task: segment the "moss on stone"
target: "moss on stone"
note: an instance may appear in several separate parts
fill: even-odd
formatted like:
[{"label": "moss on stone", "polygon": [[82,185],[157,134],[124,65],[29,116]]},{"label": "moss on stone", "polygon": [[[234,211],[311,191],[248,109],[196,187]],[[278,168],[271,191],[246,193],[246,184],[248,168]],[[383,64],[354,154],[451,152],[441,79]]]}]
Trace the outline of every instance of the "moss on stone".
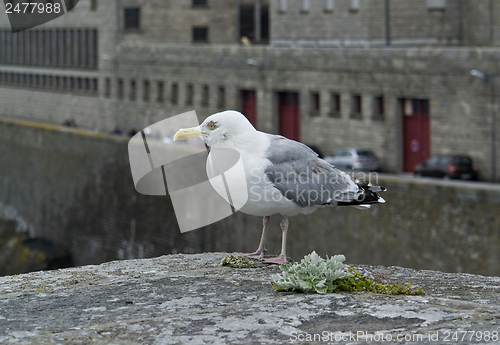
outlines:
[{"label": "moss on stone", "polygon": [[261,263],[257,260],[245,257],[234,256],[232,255],[227,255],[221,260],[220,264],[223,266],[227,266],[235,268],[255,268],[261,266]]},{"label": "moss on stone", "polygon": [[361,272],[352,267],[348,268],[349,273],[353,274],[353,277],[342,279],[336,281],[337,289],[331,292],[346,291],[351,292],[358,291],[394,295],[423,295],[425,294],[421,287],[412,287],[410,283],[404,284],[400,284],[397,282],[389,282],[386,277],[381,275],[374,277],[366,271]]}]

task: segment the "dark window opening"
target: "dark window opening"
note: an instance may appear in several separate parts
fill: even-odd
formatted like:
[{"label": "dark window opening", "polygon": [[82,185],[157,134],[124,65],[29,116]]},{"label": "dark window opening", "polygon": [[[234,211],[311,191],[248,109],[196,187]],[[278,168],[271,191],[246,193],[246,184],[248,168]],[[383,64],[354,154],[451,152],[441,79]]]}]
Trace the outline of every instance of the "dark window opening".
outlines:
[{"label": "dark window opening", "polygon": [[193,43],[203,43],[208,42],[208,28],[206,27],[193,27],[192,35],[192,39]]},{"label": "dark window opening", "polygon": [[266,42],[269,41],[269,10],[268,6],[262,6],[261,9],[261,40]]},{"label": "dark window opening", "polygon": [[[253,43],[266,42],[269,40],[269,11],[268,6],[260,6],[260,13],[256,19],[255,13],[255,9],[256,10],[254,5],[242,5],[240,8],[239,20],[240,32],[240,38],[246,37],[249,41]],[[258,25],[260,28],[259,32],[257,32],[256,28]]]},{"label": "dark window opening", "polygon": [[429,100],[427,99],[413,99],[412,102],[412,114],[421,115],[429,115]]},{"label": "dark window opening", "polygon": [[97,0],[90,0],[90,10],[92,11],[96,11],[97,9]]},{"label": "dark window opening", "polygon": [[150,98],[150,84],[148,80],[144,80],[143,85],[143,98],[144,102],[149,102]]},{"label": "dark window opening", "polygon": [[123,99],[124,97],[124,83],[123,79],[118,79],[117,86],[117,98],[119,99]]},{"label": "dark window opening", "polygon": [[130,90],[129,99],[132,100],[136,100],[136,93],[137,89],[136,86],[136,82],[135,80],[131,80],[130,83]]},{"label": "dark window opening", "polygon": [[135,7],[131,8],[125,8],[124,11],[124,29],[139,29],[140,27],[140,8]]},{"label": "dark window opening", "polygon": [[335,93],[331,95],[331,105],[330,116],[335,117],[340,117],[341,111],[340,94]]},{"label": "dark window opening", "polygon": [[157,102],[161,102],[160,103],[164,101],[164,83],[161,81],[160,80],[157,84]]},{"label": "dark window opening", "polygon": [[204,85],[202,89],[202,105],[204,106],[208,106],[209,104],[209,87],[208,85]]},{"label": "dark window opening", "polygon": [[195,7],[207,7],[208,5],[207,0],[192,0],[192,6]]},{"label": "dark window opening", "polygon": [[311,116],[318,116],[320,113],[320,94],[316,92],[312,92],[310,95],[310,112]]},{"label": "dark window opening", "polygon": [[240,37],[244,37],[248,38],[251,42],[255,42],[255,27],[254,8],[253,4],[248,6],[240,6]]},{"label": "dark window opening", "polygon": [[193,104],[194,92],[194,88],[192,84],[187,84],[186,91],[186,105],[191,105]]},{"label": "dark window opening", "polygon": [[362,111],[362,99],[361,95],[353,95],[352,100],[352,116],[355,117],[361,117]]},{"label": "dark window opening", "polygon": [[383,96],[379,96],[374,98],[374,115],[377,117],[383,117],[385,113],[384,101],[384,97]]},{"label": "dark window opening", "polygon": [[111,86],[111,80],[110,78],[106,78],[105,81],[105,97],[109,98],[110,96],[111,98],[111,91],[112,93]]},{"label": "dark window opening", "polygon": [[218,99],[217,106],[220,108],[224,108],[225,106],[225,88],[223,87],[219,87],[218,90]]},{"label": "dark window opening", "polygon": [[173,83],[172,85],[171,94],[171,103],[175,105],[176,104],[178,103],[178,85],[177,83]]}]

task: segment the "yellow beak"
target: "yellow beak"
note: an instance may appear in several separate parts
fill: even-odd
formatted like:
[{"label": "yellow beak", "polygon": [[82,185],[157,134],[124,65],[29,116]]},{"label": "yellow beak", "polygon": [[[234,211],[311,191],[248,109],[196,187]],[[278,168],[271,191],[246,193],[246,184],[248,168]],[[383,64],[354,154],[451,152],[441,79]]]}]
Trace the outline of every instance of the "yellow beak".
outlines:
[{"label": "yellow beak", "polygon": [[189,128],[181,129],[175,133],[174,138],[173,136],[174,141],[177,140],[185,140],[189,138],[192,138],[201,136],[202,134],[199,130],[198,132],[198,127],[192,127],[194,128]]}]

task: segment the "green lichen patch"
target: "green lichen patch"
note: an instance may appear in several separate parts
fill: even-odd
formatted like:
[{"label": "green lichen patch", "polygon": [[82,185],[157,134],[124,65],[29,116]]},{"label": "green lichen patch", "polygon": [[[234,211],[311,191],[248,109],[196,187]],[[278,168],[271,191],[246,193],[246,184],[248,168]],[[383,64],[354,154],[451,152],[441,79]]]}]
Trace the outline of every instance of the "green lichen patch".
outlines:
[{"label": "green lichen patch", "polygon": [[251,258],[235,256],[231,255],[227,255],[221,260],[220,264],[223,266],[227,266],[235,268],[252,268],[261,267],[262,265],[258,260],[252,259]]},{"label": "green lichen patch", "polygon": [[347,271],[354,276],[347,278],[338,280],[335,283],[337,287],[333,292],[346,291],[351,292],[358,291],[392,295],[423,295],[425,294],[421,287],[418,286],[414,287],[409,283],[404,284],[400,284],[397,282],[389,282],[385,276],[381,275],[375,277],[366,270],[359,271],[352,267],[349,267]]},{"label": "green lichen patch", "polygon": [[279,266],[282,272],[273,276],[272,288],[276,291],[316,292],[322,294],[344,291],[353,292],[357,291],[362,292],[369,292],[394,295],[423,295],[424,293],[421,287],[412,287],[410,283],[402,285],[397,282],[388,282],[385,276],[379,276],[375,277],[366,270],[359,271],[352,267],[347,267],[342,264],[345,259],[344,255],[336,255],[325,260],[313,252],[302,259],[300,263],[286,264]]}]

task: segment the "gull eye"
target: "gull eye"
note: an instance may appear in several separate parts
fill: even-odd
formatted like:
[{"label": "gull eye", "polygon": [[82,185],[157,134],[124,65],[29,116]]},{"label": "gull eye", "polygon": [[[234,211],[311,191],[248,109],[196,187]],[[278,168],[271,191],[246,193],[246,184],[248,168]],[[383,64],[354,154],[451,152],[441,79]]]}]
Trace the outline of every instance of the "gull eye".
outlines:
[{"label": "gull eye", "polygon": [[208,128],[211,130],[213,130],[217,128],[216,124],[212,121],[208,123]]}]

